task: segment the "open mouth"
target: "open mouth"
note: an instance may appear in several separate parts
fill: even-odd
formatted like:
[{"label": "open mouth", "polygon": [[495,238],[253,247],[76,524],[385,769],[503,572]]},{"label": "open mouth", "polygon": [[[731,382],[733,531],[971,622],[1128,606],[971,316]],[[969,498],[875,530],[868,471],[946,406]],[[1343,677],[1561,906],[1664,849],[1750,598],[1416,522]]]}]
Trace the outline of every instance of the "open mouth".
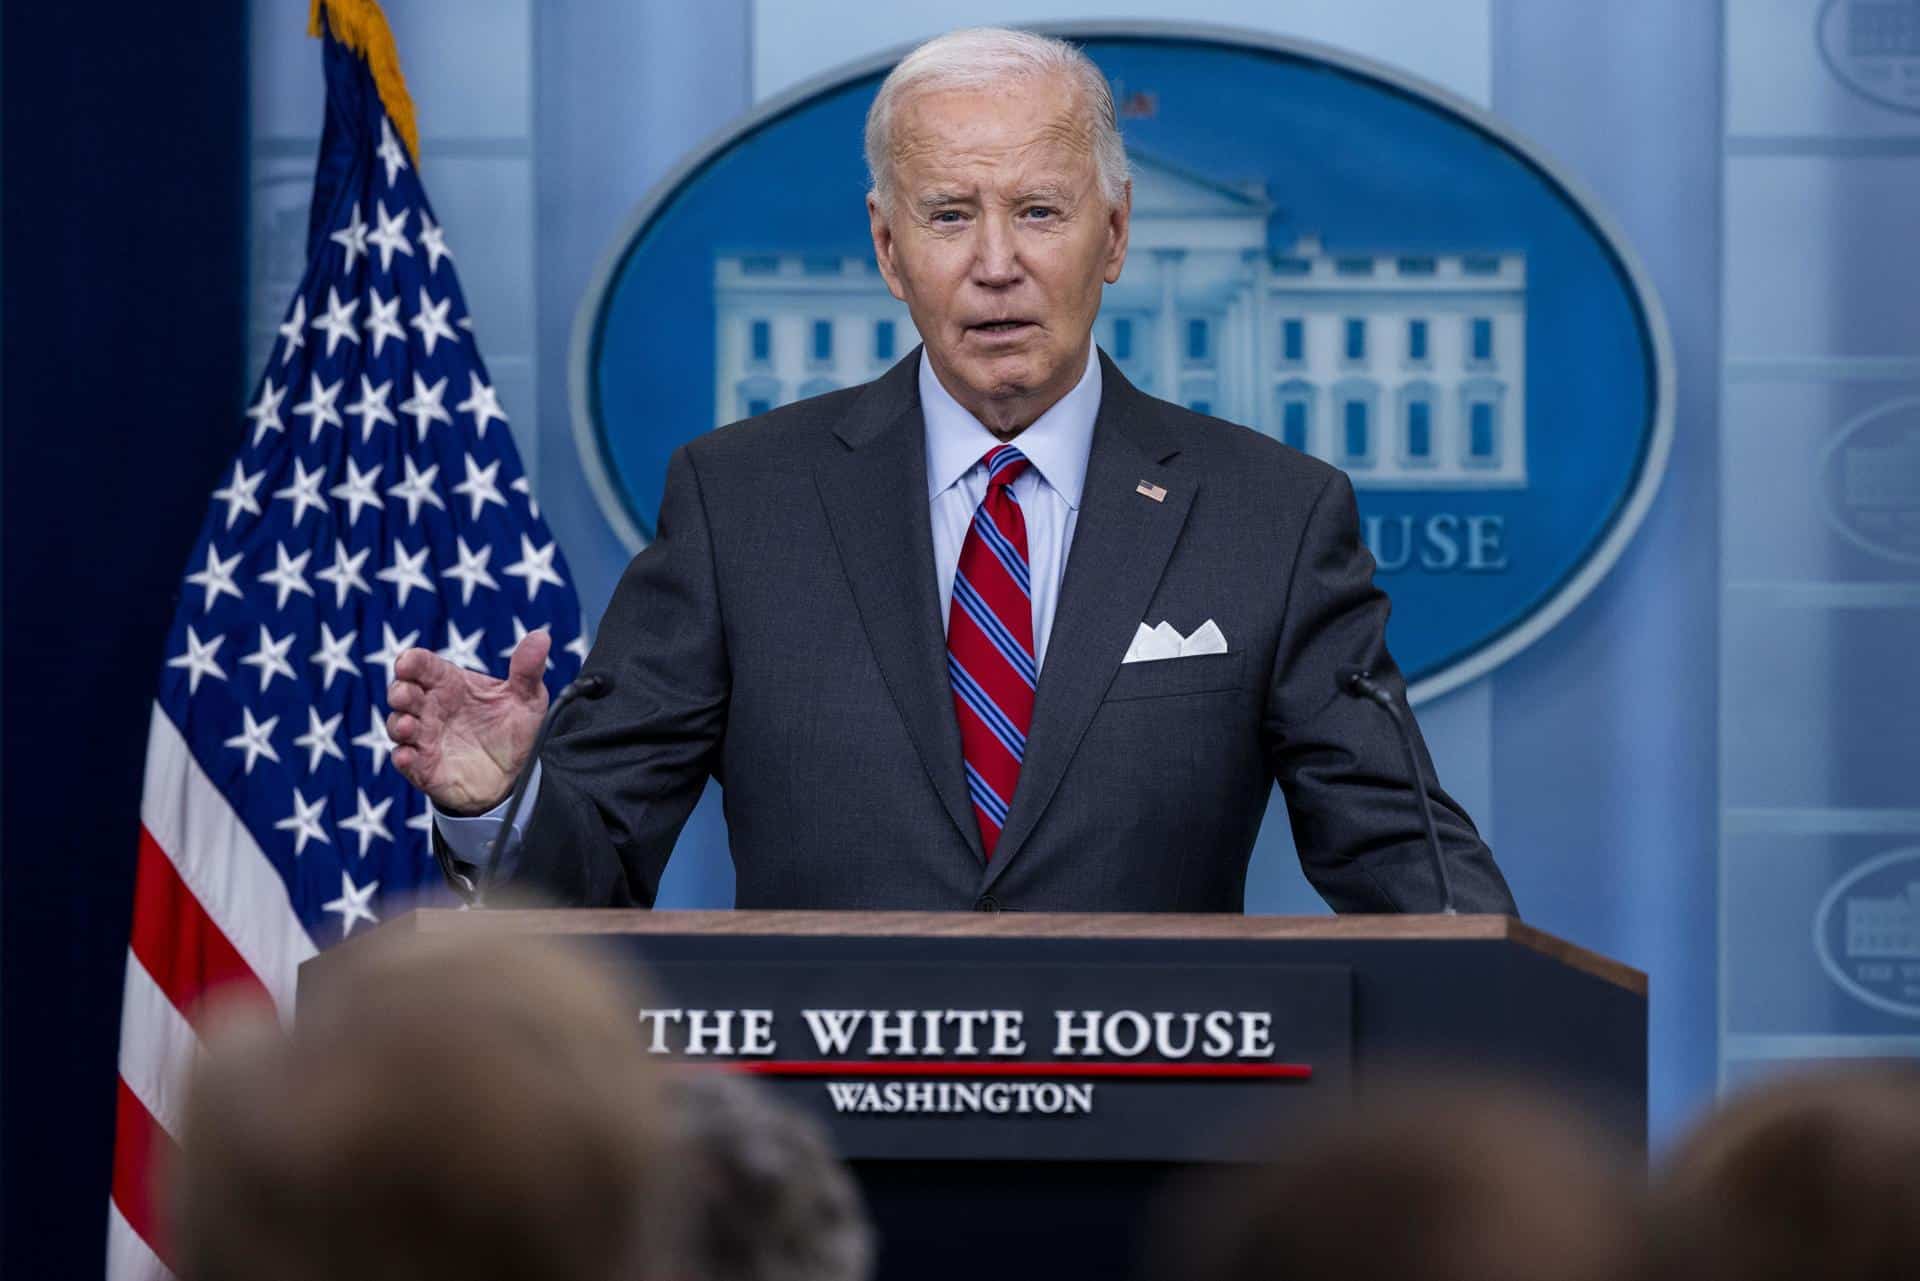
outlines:
[{"label": "open mouth", "polygon": [[1031,323],[1023,320],[1002,320],[981,323],[971,326],[975,331],[990,335],[1002,335],[1015,333],[1031,327]]}]

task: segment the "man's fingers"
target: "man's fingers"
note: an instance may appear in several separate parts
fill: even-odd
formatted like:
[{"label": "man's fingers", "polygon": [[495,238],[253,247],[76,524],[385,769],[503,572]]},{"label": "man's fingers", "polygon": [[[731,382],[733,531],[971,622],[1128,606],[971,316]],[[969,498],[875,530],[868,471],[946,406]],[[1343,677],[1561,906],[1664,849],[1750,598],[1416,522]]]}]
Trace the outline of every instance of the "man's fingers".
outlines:
[{"label": "man's fingers", "polygon": [[415,744],[421,724],[420,719],[408,713],[395,711],[388,716],[386,724],[388,735],[396,744]]},{"label": "man's fingers", "polygon": [[393,765],[412,786],[431,797],[430,757],[421,749],[411,745],[399,745],[392,751],[391,758]]},{"label": "man's fingers", "polygon": [[545,630],[528,633],[517,645],[510,659],[508,682],[516,696],[529,700],[537,700],[541,697],[547,658],[551,647],[551,637]]},{"label": "man's fingers", "polygon": [[421,686],[405,679],[398,679],[389,687],[388,696],[389,707],[397,711],[406,711],[417,712],[421,710],[425,700],[425,691]]},{"label": "man's fingers", "polygon": [[394,673],[396,686],[400,681],[407,681],[423,687],[429,688],[444,681],[449,673],[459,671],[451,663],[426,649],[416,647],[404,651],[395,661]]}]

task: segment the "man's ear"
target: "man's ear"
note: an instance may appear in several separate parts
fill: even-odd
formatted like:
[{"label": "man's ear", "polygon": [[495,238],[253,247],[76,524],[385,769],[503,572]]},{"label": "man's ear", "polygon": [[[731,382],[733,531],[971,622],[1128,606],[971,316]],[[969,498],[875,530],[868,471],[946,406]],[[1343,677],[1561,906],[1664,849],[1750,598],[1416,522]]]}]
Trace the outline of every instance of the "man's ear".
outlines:
[{"label": "man's ear", "polygon": [[1108,212],[1109,247],[1105,265],[1104,279],[1107,284],[1113,284],[1119,279],[1126,257],[1130,238],[1131,186],[1130,180],[1125,186],[1121,197]]},{"label": "man's ear", "polygon": [[875,194],[869,191],[866,201],[870,224],[870,229],[878,268],[891,294],[899,301],[906,301],[893,258],[895,243],[890,224]]}]

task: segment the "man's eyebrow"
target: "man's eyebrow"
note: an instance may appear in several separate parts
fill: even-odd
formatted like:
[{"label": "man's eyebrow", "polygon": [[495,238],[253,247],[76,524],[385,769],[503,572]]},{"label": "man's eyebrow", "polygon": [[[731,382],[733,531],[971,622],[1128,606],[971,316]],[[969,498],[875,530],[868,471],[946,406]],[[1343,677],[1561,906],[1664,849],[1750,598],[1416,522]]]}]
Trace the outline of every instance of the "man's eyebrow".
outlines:
[{"label": "man's eyebrow", "polygon": [[1070,191],[1066,186],[1051,184],[1041,184],[1017,193],[1011,203],[1023,205],[1038,202],[1061,203],[1069,199]]},{"label": "man's eyebrow", "polygon": [[969,194],[953,189],[933,189],[919,194],[915,199],[916,206],[922,209],[934,209],[968,202],[971,198]]}]

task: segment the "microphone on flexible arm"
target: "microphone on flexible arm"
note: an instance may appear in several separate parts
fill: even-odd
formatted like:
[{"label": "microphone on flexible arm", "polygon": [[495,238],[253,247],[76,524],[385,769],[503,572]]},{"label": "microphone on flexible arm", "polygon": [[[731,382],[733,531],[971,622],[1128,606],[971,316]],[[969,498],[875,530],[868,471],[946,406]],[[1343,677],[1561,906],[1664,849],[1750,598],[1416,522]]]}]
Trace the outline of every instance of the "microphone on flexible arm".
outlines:
[{"label": "microphone on flexible arm", "polygon": [[1341,667],[1336,673],[1336,686],[1340,692],[1377,705],[1385,711],[1395,726],[1404,754],[1408,772],[1412,779],[1425,828],[1426,841],[1442,896],[1441,913],[1450,916],[1458,914],[1433,815],[1433,806],[1414,749],[1408,715],[1394,694],[1375,680],[1368,670],[1352,667]]},{"label": "microphone on flexible arm", "polygon": [[486,861],[478,870],[477,882],[460,871],[442,842],[434,841],[434,852],[446,881],[469,907],[484,908],[490,870],[518,845],[518,836],[513,825],[523,803],[533,770],[562,710],[577,699],[598,700],[612,691],[614,683],[607,677],[596,673],[581,675],[564,687],[554,699],[543,719],[529,755],[517,773],[500,829],[491,843]]}]

